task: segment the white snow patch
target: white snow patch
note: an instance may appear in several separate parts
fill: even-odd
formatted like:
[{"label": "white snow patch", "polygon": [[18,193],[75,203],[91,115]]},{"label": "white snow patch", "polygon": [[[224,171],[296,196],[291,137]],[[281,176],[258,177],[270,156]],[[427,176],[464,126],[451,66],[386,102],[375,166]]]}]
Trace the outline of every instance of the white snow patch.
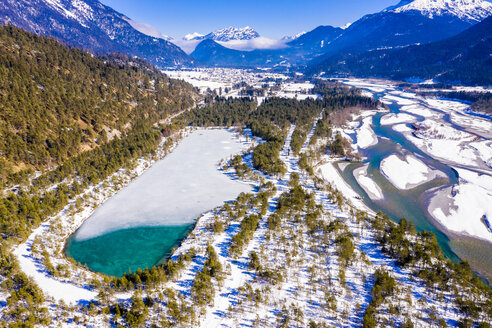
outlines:
[{"label": "white snow patch", "polygon": [[392,103],[395,102],[399,105],[410,105],[415,104],[415,101],[410,99],[400,97],[392,95],[386,95],[380,100],[383,100],[388,103]]},{"label": "white snow patch", "polygon": [[380,187],[369,177],[367,172],[368,164],[367,164],[353,171],[355,177],[358,183],[361,187],[369,196],[373,200],[380,200],[384,199],[383,193]]},{"label": "white snow patch", "polygon": [[378,140],[376,135],[371,127],[372,117],[368,117],[364,119],[363,118],[361,127],[357,130],[357,146],[362,149],[364,149],[377,144]]},{"label": "white snow patch", "polygon": [[397,155],[394,154],[387,157],[381,161],[380,169],[384,176],[396,187],[403,190],[410,189],[439,177],[444,177],[444,173],[439,171],[430,169],[429,167],[416,157],[409,155],[402,159]]},{"label": "white snow patch", "polygon": [[411,115],[404,113],[400,113],[396,114],[394,113],[390,113],[381,117],[381,125],[389,125],[401,123],[411,123],[415,122],[415,117]]},{"label": "white snow patch", "polygon": [[429,211],[434,218],[449,230],[458,233],[463,233],[492,242],[492,233],[490,230],[490,224],[492,217],[492,192],[472,183],[463,182],[459,185],[446,188],[435,193],[430,202]]}]

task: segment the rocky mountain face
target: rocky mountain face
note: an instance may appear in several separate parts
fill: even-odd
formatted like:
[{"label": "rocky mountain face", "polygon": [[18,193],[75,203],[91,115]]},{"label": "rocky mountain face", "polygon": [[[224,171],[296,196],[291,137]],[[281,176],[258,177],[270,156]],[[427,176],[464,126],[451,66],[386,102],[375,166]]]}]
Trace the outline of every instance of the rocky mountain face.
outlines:
[{"label": "rocky mountain face", "polygon": [[0,24],[10,24],[28,31],[56,38],[66,44],[81,48],[96,53],[108,53],[117,52],[142,58],[160,67],[184,65],[192,65],[194,61],[178,47],[163,38],[147,35],[134,28],[137,24],[125,16],[95,0],[1,0],[0,5]]}]

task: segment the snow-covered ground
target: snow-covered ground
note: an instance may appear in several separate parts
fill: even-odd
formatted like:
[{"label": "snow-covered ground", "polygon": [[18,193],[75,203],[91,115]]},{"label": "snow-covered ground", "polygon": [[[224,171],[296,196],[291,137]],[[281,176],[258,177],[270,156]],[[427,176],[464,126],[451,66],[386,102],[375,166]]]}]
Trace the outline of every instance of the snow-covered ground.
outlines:
[{"label": "snow-covered ground", "polygon": [[369,177],[367,172],[368,164],[366,164],[361,167],[353,171],[354,176],[359,184],[369,196],[373,200],[380,200],[384,199],[383,193],[380,187]]},{"label": "snow-covered ground", "polygon": [[485,139],[471,133],[454,128],[450,125],[436,120],[426,120],[423,122],[416,124],[417,130],[404,133],[405,137],[427,153],[435,158],[440,159],[448,163],[462,165],[475,168],[488,169],[492,168],[492,141],[489,139]]},{"label": "snow-covered ground", "polygon": [[377,144],[378,140],[376,135],[371,127],[372,119],[372,117],[367,117],[362,120],[362,122],[360,128],[356,129],[356,136],[357,142],[356,144],[358,148],[364,149]]},{"label": "snow-covered ground", "polygon": [[41,226],[33,232],[27,240],[14,250],[13,254],[17,257],[20,265],[20,267],[25,274],[33,278],[36,284],[41,287],[44,293],[58,302],[62,300],[67,304],[76,304],[80,302],[95,299],[98,293],[82,286],[78,286],[68,282],[59,281],[48,274],[44,266],[31,252],[31,247],[35,238],[44,235],[49,227],[49,223]]},{"label": "snow-covered ground", "polygon": [[404,113],[400,113],[396,114],[394,113],[390,113],[381,117],[381,125],[391,125],[401,123],[412,123],[416,120],[414,116]]},{"label": "snow-covered ground", "polygon": [[413,188],[439,177],[446,177],[446,175],[438,170],[434,170],[429,167],[423,162],[416,157],[411,155],[408,155],[403,158],[397,155],[391,155],[381,160],[380,169],[384,176],[396,187],[404,190]]},{"label": "snow-covered ground", "polygon": [[457,167],[453,168],[458,172],[460,183],[456,186],[438,190],[433,193],[431,198],[429,211],[436,220],[448,229],[456,233],[465,233],[492,242],[492,174],[485,174]]},{"label": "snow-covered ground", "polygon": [[429,207],[429,211],[435,219],[449,230],[456,233],[463,233],[492,242],[492,192],[476,184],[465,182],[463,181],[458,185],[439,190],[431,198]]}]

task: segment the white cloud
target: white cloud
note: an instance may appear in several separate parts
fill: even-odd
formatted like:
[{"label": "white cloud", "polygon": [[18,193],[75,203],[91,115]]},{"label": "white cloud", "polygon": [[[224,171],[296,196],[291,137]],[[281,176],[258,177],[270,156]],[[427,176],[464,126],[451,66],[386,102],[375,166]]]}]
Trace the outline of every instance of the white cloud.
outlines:
[{"label": "white cloud", "polygon": [[171,42],[173,43],[182,49],[185,53],[190,54],[194,51],[196,47],[202,40],[172,40]]},{"label": "white cloud", "polygon": [[[250,51],[258,49],[279,49],[287,47],[286,43],[290,40],[277,40],[271,39],[264,37],[253,38],[255,39],[245,40],[233,40],[225,42],[219,41],[215,41],[225,47],[231,49],[243,51]],[[173,43],[182,49],[185,53],[190,54],[194,51],[198,44],[204,40],[172,40]]]},{"label": "white cloud", "polygon": [[158,29],[151,25],[146,23],[138,22],[132,20],[126,17],[123,18],[133,27],[133,28],[142,33],[152,37],[159,38],[169,41],[173,40],[172,39],[172,38],[168,36],[161,33]]},{"label": "white cloud", "polygon": [[271,39],[264,37],[253,38],[255,39],[245,40],[233,40],[225,42],[217,42],[225,47],[232,49],[244,51],[251,51],[257,49],[277,49],[286,48],[286,40],[277,40]]}]

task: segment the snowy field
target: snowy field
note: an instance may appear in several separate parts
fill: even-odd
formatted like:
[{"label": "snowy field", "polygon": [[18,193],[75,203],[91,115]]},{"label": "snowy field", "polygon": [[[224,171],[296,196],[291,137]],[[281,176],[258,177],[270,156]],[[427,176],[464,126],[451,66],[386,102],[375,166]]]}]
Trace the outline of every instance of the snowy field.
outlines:
[{"label": "snowy field", "polygon": [[77,232],[74,238],[81,240],[92,238],[117,230],[129,228],[151,226],[180,225],[194,222],[200,214],[222,204],[225,201],[235,199],[239,193],[251,191],[251,187],[246,184],[232,180],[217,170],[217,164],[221,159],[228,158],[246,149],[247,145],[236,138],[233,133],[225,130],[197,130],[185,138],[173,152],[163,159],[155,164],[143,174],[97,209],[91,217],[87,219]]},{"label": "snowy field", "polygon": [[[168,71],[164,71],[165,74],[174,79],[180,79],[185,81],[200,89],[200,93],[206,93],[208,89],[218,92],[222,91],[222,96],[227,97],[240,97],[240,92],[242,88],[236,89],[232,88],[239,83],[244,83],[251,87],[261,89],[266,85],[270,87],[276,86],[277,81],[285,81],[280,84],[280,89],[275,88],[269,89],[266,92],[270,92],[269,97],[294,98],[299,100],[320,98],[320,96],[311,92],[315,85],[310,82],[285,82],[288,78],[285,74],[248,70],[223,68],[200,68],[200,69]],[[258,97],[259,105],[264,99],[264,97]],[[228,90],[227,94],[225,91],[226,87]]]},{"label": "snowy field", "polygon": [[405,113],[393,114],[395,113],[391,113],[384,115],[381,119],[381,125],[391,125],[401,123],[412,123],[416,120],[414,116]]},{"label": "snowy field", "polygon": [[396,187],[403,190],[411,189],[439,177],[447,177],[444,173],[430,168],[423,162],[414,156],[408,155],[403,158],[397,155],[390,155],[381,161],[380,169],[384,176]]},{"label": "snowy field", "polygon": [[458,186],[448,188],[434,192],[430,202],[430,212],[434,218],[448,229],[456,233],[465,233],[492,242],[492,175],[479,173],[461,168],[455,167],[454,169],[458,172],[460,183]]},{"label": "snowy field", "polygon": [[218,92],[220,88],[224,91],[225,88],[231,89],[235,84],[242,83],[247,83],[248,85],[260,87],[264,79],[279,80],[284,80],[288,78],[285,75],[277,73],[261,72],[257,72],[253,70],[232,69],[226,68],[196,68],[198,69],[182,70],[164,71],[165,74],[174,79],[180,79],[185,81],[200,89],[203,94],[209,88]]}]

